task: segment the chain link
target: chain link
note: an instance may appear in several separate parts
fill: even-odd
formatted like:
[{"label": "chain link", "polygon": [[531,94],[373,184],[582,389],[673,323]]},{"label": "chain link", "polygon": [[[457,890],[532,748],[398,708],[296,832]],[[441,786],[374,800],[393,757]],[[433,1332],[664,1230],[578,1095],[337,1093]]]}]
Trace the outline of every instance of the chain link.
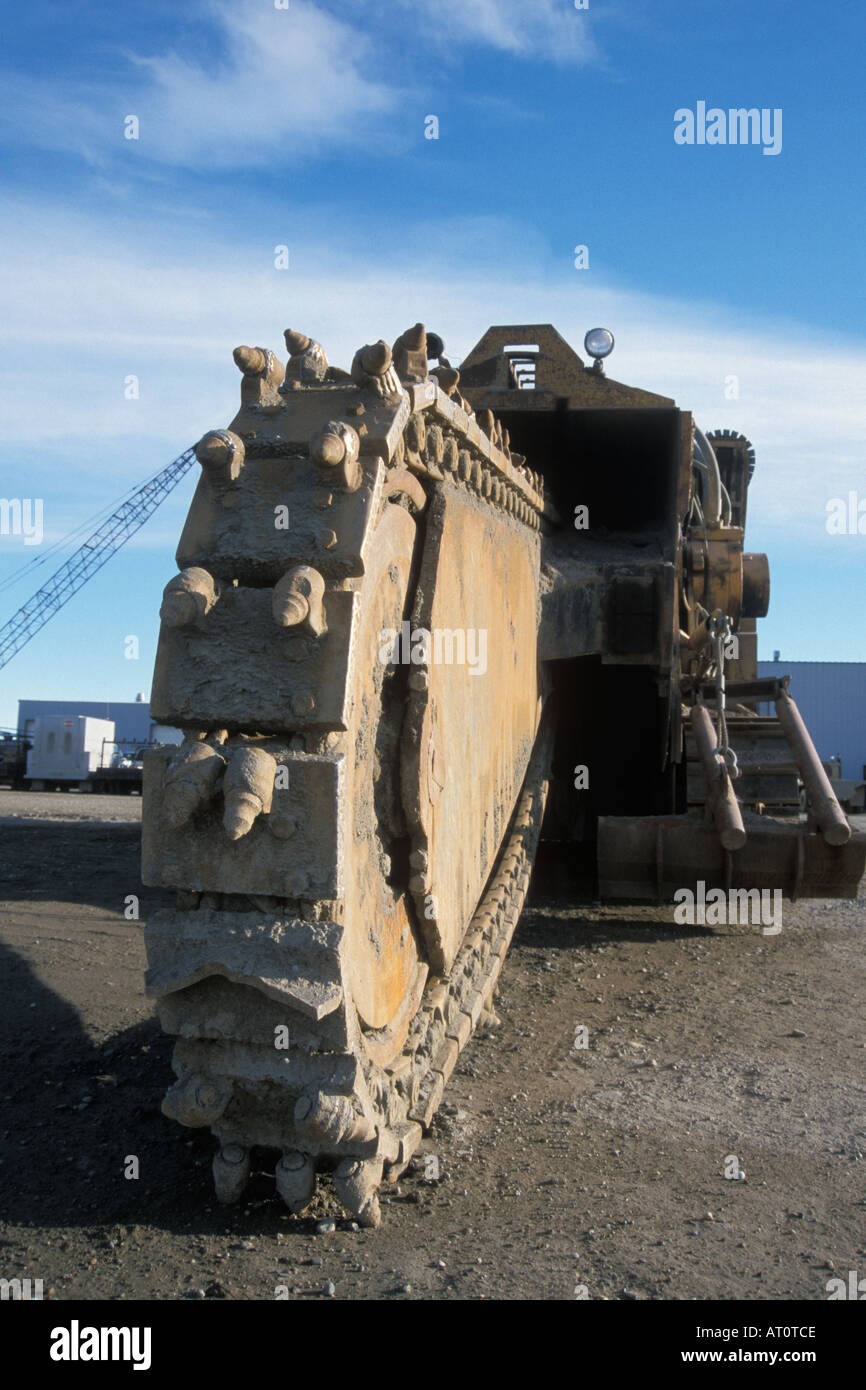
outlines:
[{"label": "chain link", "polygon": [[726,714],[725,646],[732,636],[732,627],[730,617],[717,609],[709,620],[708,629],[712,644],[716,670],[716,695],[718,742],[714,755],[722,758],[724,767],[733,781],[740,776],[736,753],[729,744]]}]

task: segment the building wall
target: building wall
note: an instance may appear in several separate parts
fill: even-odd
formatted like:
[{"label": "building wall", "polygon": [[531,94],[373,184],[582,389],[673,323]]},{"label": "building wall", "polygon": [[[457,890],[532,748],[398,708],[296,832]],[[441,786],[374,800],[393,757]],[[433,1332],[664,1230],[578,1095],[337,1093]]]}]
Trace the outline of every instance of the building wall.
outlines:
[{"label": "building wall", "polygon": [[861,778],[866,760],[866,663],[826,662],[774,662],[760,661],[758,665],[758,677],[791,675],[790,693],[798,706],[821,758],[825,761],[837,755],[841,756],[843,778]]},{"label": "building wall", "polygon": [[42,700],[19,700],[18,715],[18,730],[23,733],[27,731],[27,721],[42,715],[55,715],[67,718],[81,715],[113,720],[115,724],[115,739],[121,743],[126,740],[140,742],[150,742],[152,725],[148,702],[117,702]]}]

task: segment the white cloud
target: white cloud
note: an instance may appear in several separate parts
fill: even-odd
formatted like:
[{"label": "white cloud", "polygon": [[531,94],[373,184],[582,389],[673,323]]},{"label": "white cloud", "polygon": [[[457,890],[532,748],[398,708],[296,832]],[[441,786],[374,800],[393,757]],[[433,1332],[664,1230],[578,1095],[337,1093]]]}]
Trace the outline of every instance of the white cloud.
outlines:
[{"label": "white cloud", "polygon": [[[293,0],[288,11],[255,0],[208,0],[201,13],[218,38],[222,56],[208,56],[170,51],[151,57],[130,51],[117,61],[121,76],[101,84],[52,81],[8,72],[4,80],[6,119],[28,145],[76,151],[95,165],[105,165],[118,154],[196,169],[262,166],[278,157],[280,165],[318,154],[324,145],[356,146],[375,128],[380,138],[388,138],[384,119],[399,97],[399,82],[376,79],[375,70],[386,67],[369,34],[307,0]],[[139,141],[123,139],[123,122],[130,113],[140,118]]]},{"label": "white cloud", "polygon": [[142,139],[156,157],[185,164],[212,166],[261,163],[277,149],[287,158],[317,149],[324,141],[355,144],[368,118],[386,113],[396,100],[393,88],[366,75],[376,67],[376,48],[364,32],[305,0],[294,0],[287,11],[254,0],[221,1],[211,7],[228,55],[220,62],[204,62],[174,54],[138,61],[151,80],[142,90]]},{"label": "white cloud", "polygon": [[[96,81],[62,81],[9,71],[3,74],[5,121],[19,144],[76,153],[98,168],[110,168],[119,158],[197,170],[282,166],[309,159],[331,147],[352,148],[375,142],[378,150],[397,149],[402,137],[389,121],[406,87],[420,93],[428,75],[441,86],[444,51],[456,62],[479,45],[516,56],[562,63],[584,63],[599,60],[588,14],[576,11],[568,0],[393,0],[389,9],[376,0],[324,5],[313,0],[292,0],[288,9],[278,9],[266,0],[202,0],[195,13],[203,37],[200,46],[146,55],[132,47],[117,57],[117,76]],[[138,141],[123,139],[124,118],[132,113],[141,122]]]},{"label": "white cloud", "polygon": [[[32,452],[36,440],[45,452],[47,486],[51,467],[105,479],[107,497],[159,466],[206,429],[226,424],[236,409],[239,379],[230,352],[240,341],[282,349],[282,330],[290,325],[321,339],[332,362],[346,367],[361,342],[391,338],[419,317],[443,335],[452,360],[460,360],[491,323],[553,322],[580,353],[585,329],[600,323],[613,328],[618,343],[607,368],[611,376],[676,398],[706,430],[723,426],[748,434],[759,451],[750,518],[759,528],[824,543],[825,500],[865,486],[862,422],[866,411],[866,347],[856,342],[827,345],[806,324],[749,322],[709,303],[696,305],[599,284],[596,274],[552,267],[537,247],[527,254],[523,227],[494,218],[401,229],[401,253],[381,242],[377,255],[327,225],[327,215],[295,210],[306,239],[289,272],[274,271],[268,238],[256,224],[237,244],[198,243],[193,222],[171,228],[139,226],[133,242],[121,228],[63,210],[18,204],[4,214],[5,271],[0,303],[5,367],[2,389],[7,449]],[[45,226],[63,226],[62,255],[46,249]],[[140,400],[125,401],[122,383],[130,372],[140,377]],[[737,377],[739,399],[724,396],[730,377]],[[415,253],[416,242],[428,245],[424,258]]]},{"label": "white cloud", "polygon": [[400,7],[425,20],[446,41],[469,39],[519,57],[544,59],[558,63],[583,63],[597,60],[599,56],[592,31],[589,11],[576,9],[572,0],[396,0]]}]

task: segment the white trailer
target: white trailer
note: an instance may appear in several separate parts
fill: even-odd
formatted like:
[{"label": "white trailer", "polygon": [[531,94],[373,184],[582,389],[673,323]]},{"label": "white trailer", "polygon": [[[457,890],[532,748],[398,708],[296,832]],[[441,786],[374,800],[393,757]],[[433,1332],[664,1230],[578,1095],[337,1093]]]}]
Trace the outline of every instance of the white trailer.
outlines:
[{"label": "white trailer", "polygon": [[42,790],[46,786],[65,784],[91,789],[97,775],[110,766],[115,753],[115,721],[85,716],[71,716],[44,715],[37,718],[31,736],[32,746],[27,754],[26,780],[34,790]]}]

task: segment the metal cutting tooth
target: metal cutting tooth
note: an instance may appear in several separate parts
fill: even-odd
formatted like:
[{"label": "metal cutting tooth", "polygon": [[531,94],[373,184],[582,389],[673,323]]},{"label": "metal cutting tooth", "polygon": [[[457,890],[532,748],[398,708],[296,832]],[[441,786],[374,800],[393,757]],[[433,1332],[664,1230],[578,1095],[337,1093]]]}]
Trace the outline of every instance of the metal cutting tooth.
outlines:
[{"label": "metal cutting tooth", "polygon": [[232,1204],[239,1201],[248,1183],[250,1172],[250,1155],[247,1149],[237,1144],[231,1144],[217,1152],[213,1162],[213,1173],[217,1200],[225,1204]]},{"label": "metal cutting tooth", "polygon": [[346,1159],[340,1163],[334,1174],[333,1181],[337,1196],[349,1213],[355,1217],[362,1226],[377,1227],[381,1224],[381,1213],[377,1193],[383,1174],[383,1164],[381,1159],[364,1160]]},{"label": "metal cutting tooth", "polygon": [[276,1165],[275,1174],[276,1191],[293,1213],[302,1214],[309,1205],[315,1193],[316,1181],[313,1157],[295,1150],[284,1153]]}]

